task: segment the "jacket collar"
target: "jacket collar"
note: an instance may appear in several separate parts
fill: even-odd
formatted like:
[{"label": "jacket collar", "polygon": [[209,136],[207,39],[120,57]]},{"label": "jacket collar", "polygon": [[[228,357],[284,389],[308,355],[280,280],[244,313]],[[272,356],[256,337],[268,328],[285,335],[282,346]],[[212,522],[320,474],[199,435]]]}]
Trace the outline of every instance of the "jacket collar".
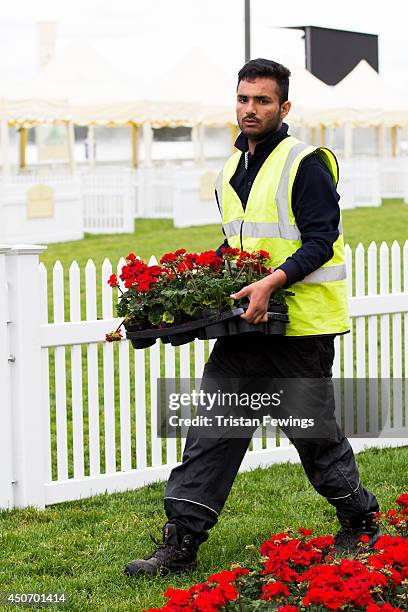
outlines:
[{"label": "jacket collar", "polygon": [[[268,153],[272,152],[272,151],[279,143],[282,140],[288,135],[288,126],[286,123],[282,123],[282,125],[280,129],[267,135],[264,139],[256,144],[254,152],[254,157]],[[235,147],[241,151],[244,152],[248,151],[248,140],[246,136],[241,132],[235,142]]]}]

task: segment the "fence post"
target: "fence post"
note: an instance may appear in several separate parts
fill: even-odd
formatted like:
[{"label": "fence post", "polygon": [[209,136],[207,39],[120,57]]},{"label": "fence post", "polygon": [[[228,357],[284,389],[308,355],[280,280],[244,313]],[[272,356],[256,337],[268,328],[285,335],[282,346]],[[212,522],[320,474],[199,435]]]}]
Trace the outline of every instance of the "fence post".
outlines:
[{"label": "fence post", "polygon": [[0,509],[13,508],[13,493],[12,444],[12,430],[10,396],[10,387],[9,372],[10,368],[8,335],[7,324],[9,319],[8,300],[7,282],[6,277],[6,254],[11,247],[0,245],[0,385],[1,393],[0,418]]},{"label": "fence post", "polygon": [[13,453],[14,505],[18,507],[33,506],[45,508],[45,495],[46,467],[44,431],[44,408],[42,394],[40,326],[41,322],[40,299],[39,255],[46,247],[34,245],[14,245],[6,255],[6,271],[9,290],[9,324],[10,354],[12,361],[10,369],[10,383],[13,437]]}]

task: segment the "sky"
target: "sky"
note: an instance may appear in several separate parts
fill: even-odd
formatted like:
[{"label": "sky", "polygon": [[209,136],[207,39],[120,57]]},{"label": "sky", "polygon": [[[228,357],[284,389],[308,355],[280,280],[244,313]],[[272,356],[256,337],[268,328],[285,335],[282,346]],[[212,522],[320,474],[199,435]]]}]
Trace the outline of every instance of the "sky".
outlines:
[{"label": "sky", "polygon": [[[148,74],[159,75],[193,47],[197,47],[228,70],[238,71],[244,61],[244,0],[124,0],[2,0],[2,17],[0,21],[0,80],[30,78],[36,70],[36,23],[40,21],[55,21],[57,25],[57,52],[75,45],[90,44],[101,54],[134,78]],[[339,4],[332,4],[324,0],[294,0],[284,3],[268,0],[251,0],[251,19],[252,57],[264,56],[285,63],[290,67],[304,61],[303,43],[298,33],[287,33],[284,37],[278,29],[286,26],[313,25],[379,34],[379,53],[380,73],[399,90],[408,92],[408,49],[406,43],[406,27],[408,12],[403,3],[392,0],[377,5],[367,1],[344,0]]]}]

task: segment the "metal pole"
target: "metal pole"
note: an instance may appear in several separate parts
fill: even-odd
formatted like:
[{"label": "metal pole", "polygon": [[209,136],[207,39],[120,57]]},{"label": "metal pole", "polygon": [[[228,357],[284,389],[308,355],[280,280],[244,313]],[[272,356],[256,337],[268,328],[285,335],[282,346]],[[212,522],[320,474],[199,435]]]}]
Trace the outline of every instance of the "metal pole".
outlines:
[{"label": "metal pole", "polygon": [[244,0],[245,4],[245,62],[249,61],[251,56],[250,43],[251,43],[250,38],[250,0]]}]

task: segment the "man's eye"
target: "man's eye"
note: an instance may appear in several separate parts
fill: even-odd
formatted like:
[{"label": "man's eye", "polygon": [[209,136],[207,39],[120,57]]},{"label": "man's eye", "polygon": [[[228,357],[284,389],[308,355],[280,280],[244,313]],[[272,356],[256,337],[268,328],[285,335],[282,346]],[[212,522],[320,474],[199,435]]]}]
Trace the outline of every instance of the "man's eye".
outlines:
[{"label": "man's eye", "polygon": [[242,96],[241,95],[238,99],[238,101],[242,103],[246,103],[247,102],[247,98]]}]

